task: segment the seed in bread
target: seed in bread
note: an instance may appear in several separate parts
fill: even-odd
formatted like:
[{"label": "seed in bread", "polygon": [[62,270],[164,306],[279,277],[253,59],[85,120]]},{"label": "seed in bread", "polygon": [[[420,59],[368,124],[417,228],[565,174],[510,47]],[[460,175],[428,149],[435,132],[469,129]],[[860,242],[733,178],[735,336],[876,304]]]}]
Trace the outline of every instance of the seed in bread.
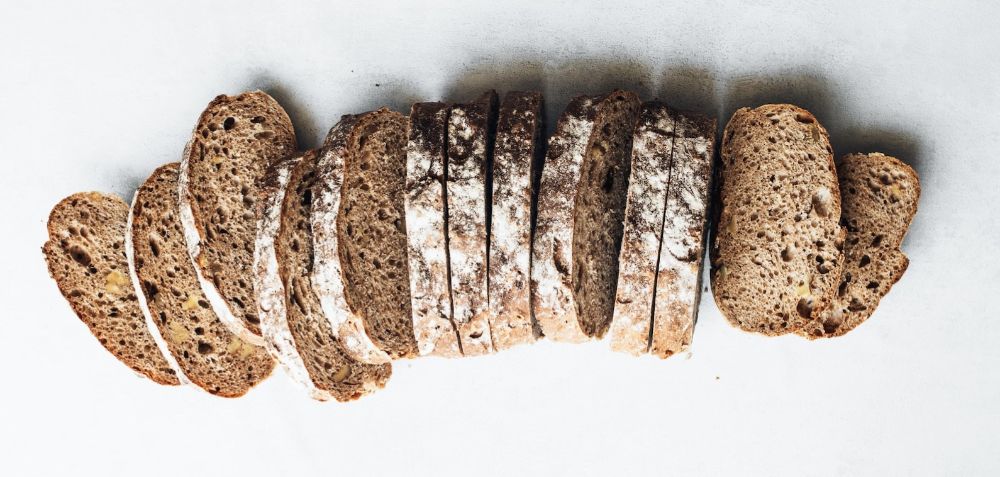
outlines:
[{"label": "seed in bread", "polygon": [[257,185],[266,170],[272,163],[293,153],[296,148],[296,140],[289,117],[275,100],[263,92],[255,91],[231,97],[223,95],[216,97],[201,114],[183,157],[178,184],[182,220],[189,252],[210,305],[231,330],[250,342],[262,344],[257,313],[258,296],[253,287],[253,252],[259,208]]},{"label": "seed in bread", "polygon": [[878,153],[866,154],[850,154],[842,158],[837,168],[842,198],[842,223],[846,226],[847,234],[844,249],[844,269],[832,304],[820,314],[820,319],[800,330],[800,334],[812,338],[841,336],[855,328],[871,316],[880,301],[899,280],[908,267],[909,259],[899,248],[916,213],[920,194],[919,178],[912,168],[896,158]]},{"label": "seed in bread", "polygon": [[148,329],[129,274],[124,245],[128,212],[128,205],[118,197],[95,192],[73,194],[60,201],[52,210],[48,219],[47,228],[49,237],[42,249],[50,274],[78,317],[105,348],[120,361],[139,374],[163,385],[177,385],[181,383],[179,374],[160,350]]},{"label": "seed in bread", "polygon": [[543,121],[543,99],[539,92],[509,92],[504,97],[499,109],[493,159],[492,205],[489,250],[489,284],[488,295],[493,343],[499,351],[517,345],[533,342],[536,338],[536,331],[531,318],[529,289],[530,267],[531,226],[534,221],[532,205],[534,186],[544,158]]},{"label": "seed in bread", "polygon": [[384,109],[361,115],[347,140],[348,154],[346,158],[343,188],[337,222],[338,250],[346,286],[345,298],[349,307],[363,318],[365,331],[375,344],[393,358],[410,358],[418,355],[411,314],[410,285],[407,257],[407,244],[405,208],[407,121],[401,114]]},{"label": "seed in bread", "polygon": [[312,283],[324,313],[330,322],[333,334],[352,358],[365,363],[379,364],[389,362],[390,356],[375,344],[365,331],[364,317],[350,307],[345,295],[350,290],[345,285],[344,272],[339,251],[338,223],[344,218],[340,215],[344,178],[345,164],[352,151],[349,140],[355,127],[365,115],[345,115],[328,133],[321,153],[317,159],[316,170],[317,183],[311,214],[313,247],[315,252]]},{"label": "seed in bread", "polygon": [[677,113],[675,123],[676,137],[674,141],[658,264],[649,348],[650,353],[661,358],[666,358],[686,350],[691,342],[697,318],[701,294],[702,270],[708,213],[711,196],[716,126],[716,119],[693,113]]},{"label": "seed in bread", "polygon": [[488,256],[489,224],[488,208],[492,187],[490,183],[492,164],[492,150],[495,133],[498,101],[496,92],[491,90],[483,94],[473,102],[453,105],[450,114],[447,133],[448,145],[447,149],[446,202],[449,259],[452,291],[453,318],[458,329],[464,355],[468,356],[489,353],[494,350],[489,319],[488,288]]},{"label": "seed in bread", "polygon": [[391,364],[366,364],[353,359],[342,342],[334,332],[331,320],[325,314],[312,282],[315,255],[312,243],[311,212],[318,185],[315,160],[307,157],[292,169],[282,207],[281,224],[275,243],[279,275],[284,288],[288,327],[297,351],[301,357],[313,387],[338,401],[351,401],[382,388],[391,375]]},{"label": "seed in bread", "polygon": [[845,231],[840,227],[841,204],[836,172],[828,134],[810,112],[792,105],[770,104],[753,109],[745,108],[736,111],[726,127],[722,144],[718,218],[713,239],[711,282],[716,302],[725,317],[734,325],[746,331],[775,335],[796,331],[817,319],[834,297],[843,265],[842,253]]},{"label": "seed in bread", "polygon": [[654,101],[643,103],[632,143],[631,171],[628,184],[622,244],[619,256],[619,271],[613,319],[609,329],[610,346],[615,351],[638,355],[646,353],[649,348],[658,258],[660,253],[661,236],[664,231],[664,210],[671,171],[671,163],[675,139],[675,116],[664,103]]},{"label": "seed in bread", "polygon": [[142,184],[136,193],[130,213],[128,238],[126,250],[139,286],[137,291],[143,294],[148,308],[149,318],[186,377],[209,393],[225,397],[238,397],[269,376],[275,363],[264,348],[253,344],[232,333],[212,310],[201,288],[188,254],[179,217],[177,192],[178,163],[172,163],[160,167]]},{"label": "seed in bread", "polygon": [[407,174],[405,206],[409,272],[414,331],[420,355],[432,355],[448,357],[462,356],[458,330],[452,318],[450,281],[447,254],[447,231],[445,223],[445,188],[447,128],[451,108],[448,104],[437,102],[413,103],[410,113],[407,148]]}]

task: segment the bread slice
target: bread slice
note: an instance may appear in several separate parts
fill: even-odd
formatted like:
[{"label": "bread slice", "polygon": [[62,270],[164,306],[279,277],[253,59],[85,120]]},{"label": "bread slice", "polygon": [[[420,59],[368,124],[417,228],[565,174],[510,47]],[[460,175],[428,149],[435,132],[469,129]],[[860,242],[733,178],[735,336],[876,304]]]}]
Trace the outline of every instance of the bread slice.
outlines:
[{"label": "bread slice", "polygon": [[49,238],[42,248],[50,274],[75,313],[104,347],[120,361],[139,374],[165,386],[182,384],[177,370],[160,350],[145,324],[143,315],[129,276],[124,244],[128,210],[128,205],[119,197],[95,192],[75,193],[61,201],[51,210],[47,225]]},{"label": "bread slice", "polygon": [[493,343],[498,350],[507,349],[516,345],[533,342],[536,338],[536,330],[532,322],[529,288],[530,270],[531,227],[534,222],[532,207],[534,186],[544,158],[544,109],[542,94],[535,92],[509,92],[504,97],[499,110],[493,158],[491,223],[489,245],[489,281],[488,295]]},{"label": "bread slice", "polygon": [[129,216],[129,229],[125,249],[136,280],[136,293],[144,295],[150,319],[188,379],[211,394],[227,397],[239,397],[271,374],[275,363],[265,349],[247,342],[229,330],[212,310],[201,288],[188,254],[179,217],[177,192],[178,163],[172,163],[160,167],[142,184],[136,193]]},{"label": "bread slice", "polygon": [[830,306],[821,312],[820,319],[800,330],[800,334],[813,338],[842,336],[868,319],[875,310],[879,302],[906,271],[909,261],[899,248],[916,213],[920,194],[919,178],[912,168],[894,157],[878,153],[866,154],[850,154],[842,158],[838,167],[839,182],[843,200],[841,222],[846,226],[847,234],[844,249],[844,267],[836,294]]},{"label": "bread slice", "polygon": [[675,138],[675,114],[663,103],[655,101],[643,103],[633,140],[630,175],[628,185],[622,246],[619,256],[619,271],[613,319],[609,329],[609,344],[614,351],[638,355],[646,353],[649,347],[658,261],[664,225],[664,210],[671,173],[671,164]]},{"label": "bread slice", "polygon": [[532,301],[536,320],[544,335],[558,341],[580,342],[592,337],[603,337],[612,321],[618,273],[618,256],[621,245],[633,133],[638,121],[641,103],[634,93],[616,90],[602,96],[574,98],[558,121],[555,133],[550,139],[538,193],[537,222],[532,254]]},{"label": "bread slice", "polygon": [[450,105],[438,102],[413,103],[410,113],[407,148],[407,176],[405,202],[410,289],[414,333],[420,355],[455,357],[462,355],[458,331],[452,318],[450,280],[447,255],[447,230],[445,222],[445,185],[447,133]]},{"label": "bread slice", "polygon": [[332,399],[330,393],[317,387],[310,377],[302,357],[295,345],[288,323],[285,299],[285,288],[282,282],[276,250],[276,241],[281,224],[283,203],[292,171],[302,160],[315,160],[315,152],[294,155],[276,162],[270,167],[259,185],[263,210],[258,225],[254,259],[255,273],[255,288],[259,294],[258,315],[261,321],[261,329],[267,349],[278,361],[293,380],[306,388],[312,397],[319,400]]},{"label": "bread slice", "polygon": [[375,344],[393,358],[408,358],[418,355],[411,313],[410,284],[407,260],[407,242],[405,212],[407,122],[404,116],[386,109],[361,114],[348,137],[343,187],[336,226],[338,251],[346,286],[345,298],[348,306],[363,318],[365,331]]},{"label": "bread slice", "polygon": [[201,285],[213,310],[233,332],[253,343],[262,344],[257,310],[258,296],[253,287],[253,259],[257,220],[260,212],[257,186],[269,164],[296,151],[296,141],[292,125],[286,113],[276,101],[263,92],[255,91],[232,97],[223,95],[216,97],[201,115],[183,156],[178,184],[181,217],[188,249]]},{"label": "bread slice", "polygon": [[[341,340],[335,335],[332,321],[325,314],[312,282],[315,259],[311,226],[312,205],[319,187],[316,162],[308,155],[292,169],[282,207],[281,222],[275,244],[278,270],[284,290],[289,332],[314,388],[339,401],[353,400],[383,387],[391,373],[391,364],[365,364],[352,358]],[[323,399],[323,394],[313,394]]]},{"label": "bread slice", "polygon": [[724,131],[719,192],[721,206],[713,240],[711,277],[714,297],[721,311],[733,325],[747,331],[775,335],[796,331],[817,319],[834,297],[843,265],[842,252],[845,232],[839,224],[841,212],[840,192],[828,134],[810,112],[792,105],[770,104],[753,109],[743,108],[735,112]]},{"label": "bread slice", "polygon": [[362,115],[346,115],[328,132],[322,152],[317,159],[316,169],[317,183],[311,214],[312,239],[315,252],[312,283],[322,309],[332,328],[333,336],[337,338],[348,355],[361,362],[376,364],[389,362],[390,357],[371,340],[365,330],[364,317],[349,306],[345,294],[349,289],[345,285],[344,273],[339,254],[340,243],[337,232],[341,218],[340,213],[344,179],[345,163],[351,151],[350,138]]},{"label": "bread slice", "polygon": [[662,237],[659,254],[649,349],[650,353],[661,358],[666,358],[686,350],[691,342],[697,318],[701,294],[701,276],[712,183],[717,120],[695,113],[678,113],[675,117],[675,136],[665,208]]},{"label": "bread slice", "polygon": [[447,151],[446,202],[449,259],[452,291],[453,318],[457,326],[464,356],[488,354],[494,350],[489,319],[488,286],[489,222],[488,208],[491,192],[492,152],[496,125],[498,100],[495,90],[484,93],[473,102],[454,105],[450,113],[447,135],[448,143]]}]

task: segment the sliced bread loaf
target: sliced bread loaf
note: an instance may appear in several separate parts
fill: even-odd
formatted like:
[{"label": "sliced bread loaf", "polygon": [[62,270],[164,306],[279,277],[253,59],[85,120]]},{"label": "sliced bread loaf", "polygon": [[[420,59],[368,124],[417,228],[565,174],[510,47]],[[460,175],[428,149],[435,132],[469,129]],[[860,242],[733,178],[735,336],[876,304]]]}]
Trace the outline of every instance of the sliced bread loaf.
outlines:
[{"label": "sliced bread loaf", "polygon": [[665,207],[662,237],[659,253],[649,348],[650,353],[661,358],[666,358],[686,350],[691,342],[700,304],[704,250],[713,174],[713,166],[717,123],[715,119],[693,113],[677,113],[675,117],[675,135]]},{"label": "sliced bread loaf", "polygon": [[735,112],[724,131],[719,192],[720,208],[712,245],[712,284],[715,300],[723,314],[735,326],[747,331],[776,335],[797,331],[818,318],[834,297],[843,265],[842,250],[845,232],[839,224],[841,212],[840,192],[828,134],[810,112],[792,105],[771,103],[754,109],[743,108]]},{"label": "sliced bread loaf", "polygon": [[534,341],[536,337],[536,331],[532,321],[529,291],[530,268],[531,227],[534,222],[532,210],[534,186],[544,158],[544,112],[542,94],[535,92],[509,92],[504,97],[499,109],[493,157],[491,223],[489,245],[489,285],[488,294],[493,344],[499,350]]},{"label": "sliced bread loaf", "polygon": [[537,203],[537,222],[532,253],[532,301],[536,320],[544,335],[558,341],[577,342],[604,335],[612,321],[618,271],[618,255],[621,245],[633,133],[637,123],[641,104],[635,93],[616,90],[603,96],[574,98],[558,121],[555,133],[550,139],[539,187]]},{"label": "sliced bread loaf", "polygon": [[450,280],[447,255],[447,235],[445,207],[446,137],[450,106],[439,102],[414,103],[410,113],[407,148],[407,177],[405,202],[410,288],[414,332],[420,355],[455,357],[462,355],[458,331],[452,319]]},{"label": "sliced bread loaf", "polygon": [[488,354],[494,350],[489,319],[488,286],[489,223],[488,208],[492,191],[491,181],[493,140],[495,136],[498,98],[495,91],[490,90],[472,102],[454,105],[450,113],[447,133],[448,145],[447,149],[446,202],[449,259],[452,293],[453,318],[458,330],[464,356]]},{"label": "sliced bread loaf", "polygon": [[653,101],[642,104],[639,122],[634,133],[631,162],[631,174],[629,178],[622,245],[619,257],[619,272],[613,319],[609,329],[610,346],[613,350],[638,355],[648,352],[651,329],[658,258],[660,253],[661,236],[664,230],[664,211],[671,170],[671,162],[675,139],[675,117],[664,103]]},{"label": "sliced bread loaf", "polygon": [[124,244],[129,206],[119,197],[95,192],[74,194],[60,201],[51,211],[47,225],[49,238],[42,248],[50,274],[61,292],[79,318],[106,349],[119,360],[137,373],[161,384],[176,385],[181,383],[181,376],[167,355],[161,352],[154,337],[146,326],[141,308],[130,279]]},{"label": "sliced bread loaf", "polygon": [[813,338],[842,336],[867,320],[875,310],[879,302],[906,271],[909,261],[899,248],[916,213],[920,194],[919,178],[913,169],[896,158],[877,153],[867,154],[850,154],[842,158],[837,169],[842,197],[842,223],[846,226],[847,234],[844,249],[844,267],[836,294],[830,306],[821,312],[820,319],[800,330],[800,334]]},{"label": "sliced bread loaf", "polygon": [[255,288],[259,294],[258,314],[266,347],[284,368],[293,380],[306,388],[312,397],[319,400],[326,400],[333,397],[326,391],[318,388],[309,376],[304,360],[296,347],[288,324],[285,297],[285,288],[281,279],[276,249],[276,241],[281,224],[283,203],[292,171],[302,160],[315,160],[315,152],[308,152],[303,155],[295,154],[272,164],[259,185],[263,209],[258,225],[254,259],[255,271]]},{"label": "sliced bread loaf", "polygon": [[251,342],[262,344],[257,310],[258,296],[253,287],[253,259],[257,220],[259,212],[257,185],[269,164],[294,152],[296,148],[296,140],[289,117],[276,101],[263,92],[255,91],[232,97],[220,95],[210,103],[200,117],[183,156],[178,184],[181,218],[184,228],[186,243],[199,280],[213,310],[234,333]]},{"label": "sliced bread loaf", "polygon": [[238,397],[270,375],[275,363],[264,348],[251,344],[230,331],[213,311],[202,291],[188,254],[179,217],[177,192],[178,163],[172,163],[160,167],[142,184],[136,193],[129,216],[130,227],[125,247],[136,281],[136,293],[144,296],[148,308],[149,318],[188,379],[210,393],[225,397]]},{"label": "sliced bread loaf", "polygon": [[[340,212],[344,179],[345,163],[352,150],[350,143],[351,134],[364,115],[346,115],[328,132],[322,152],[317,159],[316,170],[317,183],[311,209],[311,221],[313,245],[315,252],[312,283],[324,313],[329,320],[333,335],[352,358],[365,363],[379,364],[389,362],[390,356],[378,347],[366,333],[363,315],[357,312],[349,306],[345,294],[350,290],[346,285],[339,249],[338,225],[341,219]],[[380,257],[375,256],[371,264],[379,263]]]},{"label": "sliced bread loaf", "polygon": [[[405,214],[407,120],[401,114],[384,109],[360,115],[347,139],[344,180],[336,226],[337,246],[346,285],[345,299],[350,309],[362,317],[365,331],[375,344],[393,358],[409,358],[418,354],[412,323]],[[316,210],[318,214],[330,214]]]},{"label": "sliced bread loaf", "polygon": [[312,282],[315,261],[311,224],[312,207],[319,188],[316,160],[308,156],[292,169],[282,206],[281,223],[275,243],[278,271],[284,291],[288,331],[307,372],[315,398],[332,397],[339,401],[353,400],[383,387],[391,373],[391,364],[365,364],[352,358],[342,340],[335,334],[332,321],[325,314]]}]

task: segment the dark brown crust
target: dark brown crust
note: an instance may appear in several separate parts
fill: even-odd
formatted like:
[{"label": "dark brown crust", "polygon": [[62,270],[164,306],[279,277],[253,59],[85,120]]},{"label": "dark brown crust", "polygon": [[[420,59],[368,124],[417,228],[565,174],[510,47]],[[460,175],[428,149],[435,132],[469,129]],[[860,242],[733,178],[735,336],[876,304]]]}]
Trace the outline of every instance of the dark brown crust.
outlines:
[{"label": "dark brown crust", "polygon": [[[204,278],[214,284],[232,312],[252,334],[260,335],[259,319],[256,315],[257,296],[251,281],[242,279],[253,274],[253,251],[256,221],[261,213],[257,183],[270,165],[296,151],[296,140],[291,121],[279,104],[263,92],[256,91],[233,96],[220,95],[211,101],[199,118],[188,149],[186,162],[189,189],[186,199],[190,204],[195,226],[200,240],[200,256],[194,258]],[[238,213],[229,202],[240,196],[245,213]],[[230,173],[232,180],[216,180],[222,173]]]},{"label": "dark brown crust", "polygon": [[313,290],[312,279],[314,259],[310,215],[316,185],[315,158],[307,156],[292,171],[282,206],[282,223],[275,241],[275,249],[279,266],[279,273],[285,290],[287,319],[293,339],[309,375],[316,387],[328,392],[339,401],[351,401],[384,386],[391,374],[391,364],[375,365],[361,363],[351,358],[333,332],[331,324],[323,314],[319,299]]},{"label": "dark brown crust", "polygon": [[[95,192],[74,194],[61,200],[51,211],[47,225],[49,240],[42,246],[49,273],[74,312],[104,347],[125,365],[155,382],[165,385],[179,385],[180,381],[158,348],[146,325],[130,276],[126,259],[124,241],[128,211],[128,205],[118,197]],[[86,291],[79,290],[78,278],[70,266],[60,267],[64,263],[94,263],[89,256],[77,254],[82,259],[74,260],[74,239],[94,243],[68,231],[69,224],[63,224],[65,217],[73,212],[95,214],[97,208],[109,215],[92,233],[117,244],[114,251],[100,251],[111,261],[109,270],[93,268],[94,281],[88,286],[105,288],[111,285],[123,295],[114,306],[120,318],[113,320],[87,303]],[[107,276],[112,275],[116,278],[109,285]],[[83,210],[92,202],[92,210]],[[111,294],[106,290],[98,293]]]}]

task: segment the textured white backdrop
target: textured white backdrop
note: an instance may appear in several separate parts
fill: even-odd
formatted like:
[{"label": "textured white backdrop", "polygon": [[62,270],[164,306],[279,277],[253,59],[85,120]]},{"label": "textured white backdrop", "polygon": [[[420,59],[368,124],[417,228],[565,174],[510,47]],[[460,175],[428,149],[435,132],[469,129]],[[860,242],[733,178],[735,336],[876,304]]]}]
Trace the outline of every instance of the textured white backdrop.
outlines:
[{"label": "textured white backdrop", "polygon": [[[995,299],[1000,287],[998,236],[1000,96],[1000,10],[995,2],[697,2],[481,1],[348,5],[319,1],[277,7],[257,2],[101,2],[3,2],[0,26],[0,206],[2,251],[0,358],[5,379],[0,401],[0,475],[556,475],[1000,475],[1000,329]],[[191,389],[167,389],[136,378],[104,351],[75,318],[46,273],[40,250],[47,211],[61,197],[80,190],[108,190],[127,196],[159,164],[177,160],[198,113],[214,95],[262,87],[284,104],[296,125],[302,147],[315,146],[340,115],[386,105],[404,112],[413,100],[465,99],[487,87],[541,89],[554,119],[572,93],[597,93],[616,85],[719,116],[723,125],[734,108],[771,101],[795,102],[812,110],[830,131],[836,152],[884,150],[914,165],[923,179],[920,209],[904,247],[911,259],[910,269],[870,321],[843,339],[811,343],[793,336],[771,339],[741,333],[727,325],[706,293],[691,355],[663,361],[611,354],[602,343],[579,346],[541,344],[487,357],[457,361],[430,359],[399,363],[385,391],[352,404],[313,403],[280,372],[241,400],[222,400]]]}]

